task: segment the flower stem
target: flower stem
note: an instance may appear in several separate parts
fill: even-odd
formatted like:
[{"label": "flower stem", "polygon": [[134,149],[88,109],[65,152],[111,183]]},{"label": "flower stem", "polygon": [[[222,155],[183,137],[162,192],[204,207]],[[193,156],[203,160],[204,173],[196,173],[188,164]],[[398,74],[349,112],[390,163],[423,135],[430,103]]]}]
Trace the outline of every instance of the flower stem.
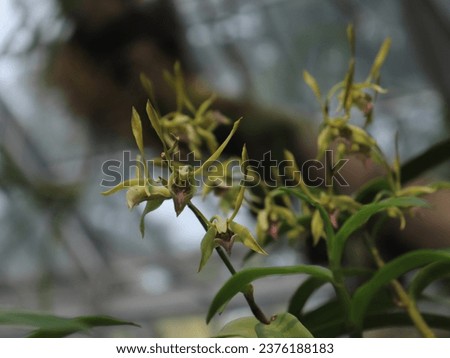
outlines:
[{"label": "flower stem", "polygon": [[[253,291],[253,287],[250,284],[249,287],[243,294],[253,314],[261,323],[266,324],[270,324],[270,320],[268,319],[260,308],[256,303],[254,299]],[[208,229],[210,224],[209,221],[193,203],[190,200],[187,205],[197,218],[205,230],[206,232]],[[236,271],[224,250],[220,247],[216,247],[216,251],[223,262],[231,274],[232,275],[236,274]]]},{"label": "flower stem", "polygon": [[[426,322],[418,309],[416,304],[414,300],[410,298],[410,297],[401,284],[398,280],[394,280],[390,283],[395,292],[401,304],[401,306],[405,308],[410,318],[419,332],[426,338],[435,338],[435,335]],[[366,237],[366,241],[368,245],[371,254],[376,264],[379,268],[383,267],[385,263],[373,241],[373,239],[369,237]]]}]

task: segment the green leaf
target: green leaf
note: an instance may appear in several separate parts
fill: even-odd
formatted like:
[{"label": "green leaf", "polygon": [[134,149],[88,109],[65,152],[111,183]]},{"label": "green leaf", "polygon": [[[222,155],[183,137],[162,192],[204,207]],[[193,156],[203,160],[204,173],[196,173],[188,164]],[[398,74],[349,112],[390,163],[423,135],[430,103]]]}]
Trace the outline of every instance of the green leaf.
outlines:
[{"label": "green leaf", "polygon": [[409,286],[408,290],[410,295],[413,299],[417,299],[427,286],[433,282],[443,278],[450,277],[450,262],[444,262],[439,262],[433,263],[425,267],[419,271],[412,280]]},{"label": "green leaf", "polygon": [[203,238],[201,244],[201,260],[199,265],[198,272],[200,272],[209,259],[212,254],[213,251],[216,246],[215,238],[217,233],[216,229],[214,226],[210,226],[210,227]]},{"label": "green leaf", "polygon": [[332,251],[332,255],[335,261],[339,262],[346,242],[350,235],[362,226],[375,214],[391,207],[421,207],[426,206],[426,202],[421,199],[413,197],[402,197],[400,198],[390,198],[379,202],[366,205],[363,206],[355,213],[346,220],[340,229],[336,234],[335,239],[335,244]]},{"label": "green leaf", "polygon": [[132,325],[136,326],[134,323],[118,320],[114,318],[103,316],[89,316],[73,318],[65,318],[53,315],[33,312],[17,311],[0,311],[0,325],[4,325],[24,327],[33,327],[38,329],[31,333],[29,337],[62,337],[79,332],[84,332],[94,327],[101,326],[124,325]]},{"label": "green leaf", "polygon": [[310,277],[301,284],[297,289],[291,298],[289,304],[288,308],[288,312],[292,314],[298,318],[300,318],[303,309],[306,303],[313,293],[318,289],[324,285],[327,281],[320,279],[316,277]]},{"label": "green leaf", "polygon": [[144,146],[143,142],[142,123],[140,117],[138,113],[134,107],[132,109],[131,125],[133,134],[134,137],[142,158],[144,158]]},{"label": "green leaf", "polygon": [[312,334],[316,337],[337,337],[348,333],[346,322],[345,312],[342,308],[341,302],[333,298],[333,299],[321,305],[317,308],[304,314],[301,318],[303,323],[308,327]]},{"label": "green leaf", "polygon": [[[89,329],[97,327],[116,326],[122,326],[127,325],[131,326],[140,327],[140,326],[131,322],[122,321],[111,317],[105,316],[84,316],[80,317],[74,318],[70,320],[85,326]],[[28,336],[28,338],[61,338],[79,332],[79,330],[72,329],[69,327],[62,329],[39,329],[32,332]]]},{"label": "green leaf", "polygon": [[347,27],[347,36],[350,47],[352,57],[354,57],[355,53],[355,35],[354,28],[352,24],[349,24]]},{"label": "green leaf", "polygon": [[[364,327],[366,330],[371,329],[387,327],[412,327],[411,319],[406,312],[382,312],[378,313],[368,314],[364,321]],[[426,313],[422,313],[423,318],[431,328],[440,329],[450,331],[450,317],[441,315]]]},{"label": "green leaf", "polygon": [[268,325],[258,323],[255,328],[258,338],[314,338],[310,331],[299,321],[296,317],[289,313],[283,313],[275,316],[276,318]]},{"label": "green leaf", "polygon": [[310,87],[317,99],[318,99],[319,103],[321,102],[321,95],[319,87],[316,80],[315,79],[309,72],[305,70],[303,73],[303,77],[306,84]]},{"label": "green leaf", "polygon": [[146,110],[149,119],[151,124],[157,135],[164,147],[165,147],[165,143],[162,129],[159,117],[155,109],[152,105],[150,101],[147,101]]},{"label": "green leaf", "polygon": [[237,294],[246,288],[248,284],[257,279],[269,276],[277,275],[306,274],[323,279],[324,281],[333,282],[333,276],[330,270],[319,266],[309,265],[302,265],[298,266],[274,267],[254,268],[244,269],[231,277],[221,288],[214,298],[210,306],[207,316],[207,321],[208,323],[222,306]]},{"label": "green leaf", "polygon": [[218,338],[228,338],[232,337],[247,338],[257,338],[256,330],[255,329],[259,322],[255,317],[243,317],[234,320],[226,324],[218,333],[215,337]]},{"label": "green leaf", "polygon": [[377,194],[382,191],[386,191],[390,189],[389,183],[386,177],[378,177],[380,178],[375,178],[362,185],[357,192],[356,196],[355,201],[362,203],[368,202],[372,201]]},{"label": "green leaf", "polygon": [[434,263],[440,261],[450,262],[450,250],[417,250],[401,256],[388,263],[384,266],[368,281],[357,289],[351,301],[350,318],[357,328],[362,326],[363,321],[366,310],[375,294],[385,285],[389,284],[393,280],[410,271],[428,264]]},{"label": "green leaf", "polygon": [[264,255],[268,255],[266,251],[261,247],[248,229],[244,226],[233,221],[228,224],[231,231],[237,235],[237,236],[236,240],[241,242],[247,247],[256,252]]},{"label": "green leaf", "polygon": [[166,198],[150,198],[152,199],[148,200],[145,208],[141,216],[140,223],[140,230],[142,237],[143,238],[145,234],[145,216],[149,213],[159,208],[165,199]]}]

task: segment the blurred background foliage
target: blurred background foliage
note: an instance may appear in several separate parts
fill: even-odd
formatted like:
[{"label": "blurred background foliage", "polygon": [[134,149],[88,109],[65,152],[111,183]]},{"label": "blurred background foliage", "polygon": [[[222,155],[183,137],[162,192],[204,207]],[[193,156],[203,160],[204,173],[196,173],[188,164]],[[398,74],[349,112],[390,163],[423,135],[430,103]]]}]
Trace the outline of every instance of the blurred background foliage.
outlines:
[{"label": "blurred background foliage", "polygon": [[[175,98],[163,78],[163,71],[171,68],[177,59],[182,63],[190,92],[199,102],[214,91],[219,95],[215,107],[231,118],[246,117],[237,137],[229,144],[229,154],[238,154],[245,138],[250,155],[257,160],[269,149],[277,155],[286,146],[304,161],[314,156],[312,139],[319,120],[319,107],[301,79],[303,68],[314,74],[322,88],[328,88],[344,76],[349,55],[345,34],[347,23],[354,23],[357,35],[357,76],[366,73],[381,42],[390,35],[393,44],[382,74],[382,84],[390,92],[377,100],[372,133],[389,156],[394,154],[394,135],[398,131],[401,160],[411,159],[433,144],[449,137],[450,74],[447,68],[450,55],[450,2],[443,0],[363,1],[347,0],[123,0],[0,0],[0,309],[42,310],[62,315],[108,314],[141,324],[142,328],[116,327],[94,331],[94,336],[209,336],[226,322],[247,310],[238,299],[231,304],[233,308],[206,328],[203,316],[214,293],[227,276],[218,262],[211,263],[210,269],[196,275],[202,227],[186,212],[172,225],[175,215],[170,204],[164,204],[165,211],[147,219],[147,236],[141,241],[138,229],[139,211],[129,213],[120,196],[101,198],[102,163],[109,159],[122,159],[122,149],[133,148],[129,120],[132,105],[142,111],[146,98],[138,78],[142,71],[152,79],[162,113],[174,108]],[[385,245],[390,254],[412,247],[450,247],[450,196],[448,191],[430,197],[435,209],[421,214],[403,233],[392,231],[386,234],[390,241]],[[262,306],[279,307],[298,285],[298,278],[256,283]],[[262,264],[289,264],[310,258],[302,251],[281,245]],[[376,173],[354,162],[346,176],[355,187]],[[420,180],[449,179],[448,161]],[[22,336],[22,329],[0,327],[0,336]],[[199,203],[208,212],[215,213],[217,202]],[[146,143],[157,143],[148,126]],[[252,223],[252,215],[243,212],[240,219]],[[321,290],[317,302],[328,294]]]}]

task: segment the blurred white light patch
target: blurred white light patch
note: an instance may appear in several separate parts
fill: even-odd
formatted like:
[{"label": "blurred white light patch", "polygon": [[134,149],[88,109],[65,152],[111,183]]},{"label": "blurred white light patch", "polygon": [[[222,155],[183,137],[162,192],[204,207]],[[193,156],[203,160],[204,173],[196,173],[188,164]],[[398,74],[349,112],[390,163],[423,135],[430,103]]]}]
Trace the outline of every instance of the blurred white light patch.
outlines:
[{"label": "blurred white light patch", "polygon": [[163,294],[171,289],[172,278],[168,270],[158,266],[150,266],[144,270],[141,274],[140,281],[143,288],[148,292],[155,295]]}]

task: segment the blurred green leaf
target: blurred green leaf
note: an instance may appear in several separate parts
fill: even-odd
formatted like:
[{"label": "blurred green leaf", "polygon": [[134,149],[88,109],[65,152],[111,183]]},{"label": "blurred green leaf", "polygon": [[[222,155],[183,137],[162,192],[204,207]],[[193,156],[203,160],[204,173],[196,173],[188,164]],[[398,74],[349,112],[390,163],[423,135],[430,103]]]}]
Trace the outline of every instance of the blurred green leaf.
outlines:
[{"label": "blurred green leaf", "polygon": [[161,125],[160,121],[159,116],[150,101],[147,101],[146,110],[149,119],[151,124],[162,144],[165,146],[165,142]]},{"label": "blurred green leaf", "polygon": [[277,314],[275,319],[268,325],[263,324],[259,322],[255,327],[258,338],[314,338],[310,331],[299,321],[296,317],[289,313]]},{"label": "blurred green leaf", "polygon": [[321,100],[321,95],[319,87],[316,80],[315,79],[309,72],[305,70],[303,73],[303,77],[305,82],[311,89],[319,102],[320,104]]},{"label": "blurred green leaf", "polygon": [[142,157],[143,159],[144,157],[144,146],[143,142],[142,123],[140,117],[138,113],[134,107],[132,109],[132,113],[131,122],[132,132],[139,150]]},{"label": "blurred green leaf", "polygon": [[290,300],[288,308],[288,312],[299,318],[301,317],[302,311],[306,303],[312,294],[318,289],[324,285],[328,281],[315,277],[311,277],[307,279],[300,285],[292,296]]},{"label": "blurred green leaf", "polygon": [[410,295],[413,299],[417,299],[424,290],[429,285],[433,282],[443,278],[450,277],[450,262],[437,262],[429,265],[419,270],[411,282],[408,290]]},{"label": "blurred green leaf", "polygon": [[[376,313],[368,314],[364,321],[364,330],[388,327],[413,327],[410,316],[405,312],[382,312]],[[436,314],[422,313],[424,319],[430,327],[450,331],[450,317],[445,316]]]},{"label": "blurred green leaf", "polygon": [[439,262],[450,262],[450,250],[417,250],[403,255],[386,264],[368,281],[357,289],[352,297],[350,313],[350,319],[357,327],[361,327],[363,322],[364,316],[367,309],[374,296],[383,286],[388,284],[393,280],[410,271],[428,264]]},{"label": "blurred green leaf", "polygon": [[370,70],[368,79],[365,81],[370,83],[371,79],[375,79],[379,76],[379,72],[388,54],[391,44],[391,39],[387,38],[383,43],[381,46],[372,66],[371,70]]},{"label": "blurred green leaf", "polygon": [[352,24],[349,24],[347,27],[347,36],[349,44],[350,44],[351,56],[354,57],[355,53],[355,33],[354,28]]},{"label": "blurred green leaf", "polygon": [[246,289],[250,283],[257,279],[269,276],[278,275],[306,274],[323,279],[325,281],[332,282],[333,278],[331,271],[323,267],[311,265],[302,265],[298,266],[274,267],[254,268],[244,269],[231,277],[221,288],[214,298],[210,306],[206,320],[208,323],[221,307],[238,293]]},{"label": "blurred green leaf", "polygon": [[392,207],[421,207],[426,206],[426,202],[424,200],[414,197],[403,197],[399,198],[391,198],[375,203],[365,205],[345,221],[340,229],[336,234],[335,239],[335,244],[332,253],[334,260],[340,260],[346,241],[352,233],[359,229],[363,225],[375,214],[385,209]]},{"label": "blurred green leaf", "polygon": [[234,320],[226,324],[218,333],[215,337],[218,338],[228,338],[232,337],[247,338],[257,338],[256,330],[255,329],[259,322],[255,317],[243,317]]},{"label": "blurred green leaf", "polygon": [[102,326],[113,326],[126,325],[137,326],[136,324],[105,316],[85,316],[73,318],[65,318],[49,314],[19,311],[0,311],[0,325],[4,325],[24,327],[33,327],[38,329],[30,333],[29,337],[41,337],[64,337],[71,334],[79,332],[85,332],[92,328]]}]

